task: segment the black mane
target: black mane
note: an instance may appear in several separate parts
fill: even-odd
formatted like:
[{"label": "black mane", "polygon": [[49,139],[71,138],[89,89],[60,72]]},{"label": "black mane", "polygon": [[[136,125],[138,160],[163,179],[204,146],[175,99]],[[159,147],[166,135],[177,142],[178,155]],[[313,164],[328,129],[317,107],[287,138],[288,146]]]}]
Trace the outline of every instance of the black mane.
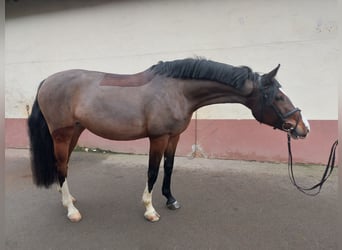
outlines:
[{"label": "black mane", "polygon": [[160,62],[150,68],[155,74],[164,75],[168,77],[184,79],[190,79],[207,80],[214,81],[231,86],[239,90],[244,84],[247,79],[253,80],[255,79],[255,75],[250,68],[246,66],[236,67],[230,65],[212,61],[205,59],[194,59],[190,58],[188,59],[178,60],[166,62]]}]

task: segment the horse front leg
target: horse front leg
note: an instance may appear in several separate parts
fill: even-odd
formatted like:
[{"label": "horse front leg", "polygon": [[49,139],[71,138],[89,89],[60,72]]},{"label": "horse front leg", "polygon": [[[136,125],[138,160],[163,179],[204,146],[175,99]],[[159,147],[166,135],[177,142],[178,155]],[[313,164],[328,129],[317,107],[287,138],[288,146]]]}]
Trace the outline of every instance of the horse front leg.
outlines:
[{"label": "horse front leg", "polygon": [[173,170],[174,160],[176,148],[179,140],[179,135],[170,138],[168,143],[167,148],[164,154],[164,176],[162,188],[162,193],[167,199],[166,205],[169,209],[174,210],[175,210],[180,208],[180,204],[173,196],[171,192],[171,178]]},{"label": "horse front leg", "polygon": [[152,204],[152,197],[153,187],[157,179],[159,170],[160,162],[167,145],[169,136],[162,136],[154,139],[150,138],[150,147],[148,173],[148,178],[146,186],[142,197],[142,201],[144,205],[146,210],[144,216],[147,220],[151,222],[155,222],[160,219],[160,215],[157,213]]}]

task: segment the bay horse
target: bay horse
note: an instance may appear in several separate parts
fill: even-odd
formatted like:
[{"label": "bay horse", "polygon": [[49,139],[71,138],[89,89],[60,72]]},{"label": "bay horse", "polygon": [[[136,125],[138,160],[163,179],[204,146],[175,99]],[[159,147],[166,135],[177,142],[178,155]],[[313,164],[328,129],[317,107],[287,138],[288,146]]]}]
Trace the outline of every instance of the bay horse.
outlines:
[{"label": "bay horse", "polygon": [[189,125],[193,112],[203,106],[220,103],[239,103],[249,108],[257,121],[289,133],[294,138],[305,138],[310,130],[309,123],[301,114],[300,109],[294,106],[287,95],[281,90],[281,86],[275,78],[280,65],[268,73],[264,74],[255,73],[247,66],[237,67],[201,58],[188,59],[160,62],[144,71],[133,75],[123,75],[74,69],[61,72],[51,75],[40,84],[28,121],[31,153],[31,165],[33,180],[36,185],[48,188],[54,183],[58,183],[62,196],[62,203],[67,209],[67,217],[74,222],[81,220],[81,214],[74,205],[75,198],[70,194],[66,178],[70,156],[82,132],[87,129],[98,136],[113,140],[133,140],[148,137],[150,142],[147,181],[142,200],[146,210],[143,216],[150,222],[158,221],[160,217],[152,205],[152,191],[157,178],[161,160],[164,156],[164,176],[161,193],[167,198],[166,206],[171,209],[177,209],[181,206],[171,193],[170,186],[176,148],[180,135]]}]

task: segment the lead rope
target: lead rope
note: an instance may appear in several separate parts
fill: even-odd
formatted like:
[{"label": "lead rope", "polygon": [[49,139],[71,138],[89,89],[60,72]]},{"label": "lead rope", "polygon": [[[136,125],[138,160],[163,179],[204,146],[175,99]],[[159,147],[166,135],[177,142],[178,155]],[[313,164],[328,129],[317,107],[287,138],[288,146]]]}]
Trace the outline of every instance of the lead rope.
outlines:
[{"label": "lead rope", "polygon": [[[307,195],[311,196],[315,196],[319,193],[320,193],[322,187],[325,181],[328,179],[332,172],[334,167],[335,162],[335,158],[336,148],[338,144],[338,140],[336,140],[333,144],[331,148],[329,159],[325,170],[321,179],[319,183],[315,185],[310,188],[304,188],[298,185],[294,177],[293,170],[291,146],[291,137],[288,133],[288,155],[289,153],[288,160],[288,171],[289,177],[292,183],[298,190]],[[307,192],[315,189],[318,188],[318,190],[314,192]]]}]

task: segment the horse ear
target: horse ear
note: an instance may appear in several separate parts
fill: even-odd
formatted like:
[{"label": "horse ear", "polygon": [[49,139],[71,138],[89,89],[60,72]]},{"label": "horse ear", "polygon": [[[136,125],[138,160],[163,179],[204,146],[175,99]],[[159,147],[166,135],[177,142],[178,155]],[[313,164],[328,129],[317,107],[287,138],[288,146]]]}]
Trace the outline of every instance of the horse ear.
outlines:
[{"label": "horse ear", "polygon": [[270,72],[267,74],[267,76],[270,80],[275,78],[275,77],[277,73],[279,68],[280,68],[280,64],[278,64],[278,66]]}]

